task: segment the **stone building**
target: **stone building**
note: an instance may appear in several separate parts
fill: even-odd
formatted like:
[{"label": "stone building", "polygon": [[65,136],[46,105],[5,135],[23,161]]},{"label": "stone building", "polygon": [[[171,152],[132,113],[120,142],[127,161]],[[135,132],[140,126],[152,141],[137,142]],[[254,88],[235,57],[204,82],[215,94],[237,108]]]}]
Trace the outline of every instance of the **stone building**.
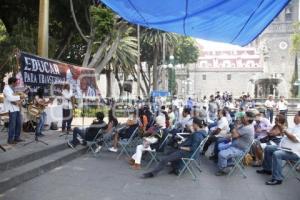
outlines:
[{"label": "stone building", "polygon": [[208,47],[203,47],[202,56],[199,57],[197,63],[176,68],[177,88],[178,96],[184,98],[188,96],[195,98],[200,98],[205,95],[207,96],[213,94],[218,91],[223,92],[231,92],[234,96],[238,96],[245,92],[245,93],[254,91],[254,85],[251,78],[263,73],[263,68],[260,64],[260,57],[255,48],[251,47],[244,48],[236,46],[227,46],[219,49],[211,49]]},{"label": "stone building", "polygon": [[208,95],[213,94],[217,91],[224,92],[232,92],[234,96],[239,96],[244,92],[252,95],[258,98],[264,98],[270,94],[277,96],[282,95],[289,97],[290,95],[291,81],[295,66],[295,54],[292,50],[292,46],[291,37],[293,33],[293,25],[298,22],[299,10],[299,0],[292,0],[288,5],[261,34],[259,37],[246,47],[229,46],[223,45],[225,47],[211,48],[210,45],[203,47],[202,56],[199,58],[197,63],[182,67],[176,68],[177,86],[177,95],[184,98],[188,96],[196,98],[200,98],[204,95]]},{"label": "stone building", "polygon": [[261,63],[264,68],[264,74],[260,77],[256,77],[255,81],[255,92],[258,97],[264,97],[269,94],[272,94],[276,96],[280,95],[289,96],[292,83],[291,82],[294,71],[295,65],[295,54],[292,50],[292,43],[291,39],[293,32],[294,24],[299,21],[299,0],[292,0],[287,6],[262,33],[251,45],[252,46],[258,49],[261,57]]}]

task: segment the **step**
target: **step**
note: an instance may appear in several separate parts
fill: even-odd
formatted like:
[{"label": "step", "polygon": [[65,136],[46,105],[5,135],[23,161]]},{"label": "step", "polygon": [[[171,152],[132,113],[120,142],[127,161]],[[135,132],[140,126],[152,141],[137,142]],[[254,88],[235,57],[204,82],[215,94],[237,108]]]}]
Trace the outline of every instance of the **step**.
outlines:
[{"label": "step", "polygon": [[61,165],[78,157],[86,152],[86,147],[81,146],[75,149],[66,149],[47,156],[33,161],[21,166],[5,171],[0,174],[0,194],[6,191],[15,187],[20,184],[45,173]]},{"label": "step", "polygon": [[[21,152],[16,152],[17,154],[16,156],[12,154],[8,154],[7,157],[8,158],[1,158],[0,163],[0,170],[1,172],[12,169],[16,167],[21,166],[33,161],[41,158],[68,148],[66,144],[66,142],[61,142],[61,143],[53,145],[45,146],[47,147],[36,151],[20,153]],[[22,151],[22,149],[17,150],[20,151]],[[12,152],[8,152],[6,153],[10,153]]]}]

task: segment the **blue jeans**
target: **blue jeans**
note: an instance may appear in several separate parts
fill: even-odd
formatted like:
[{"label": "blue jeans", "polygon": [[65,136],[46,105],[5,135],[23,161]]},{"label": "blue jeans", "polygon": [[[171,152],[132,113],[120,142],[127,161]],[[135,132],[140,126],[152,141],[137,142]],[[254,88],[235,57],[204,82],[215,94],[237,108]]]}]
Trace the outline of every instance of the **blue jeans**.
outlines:
[{"label": "blue jeans", "polygon": [[40,114],[39,120],[37,124],[36,131],[35,130],[36,135],[40,135],[41,134],[44,127],[45,122],[46,120],[46,116],[47,116],[45,112],[43,112],[42,114],[41,112],[41,116]]},{"label": "blue jeans", "polygon": [[300,158],[295,154],[290,152],[288,152],[281,150],[278,149],[278,146],[272,145],[270,145],[265,148],[264,152],[263,169],[270,171],[272,171],[272,179],[279,180],[283,180],[284,177],[282,173],[283,165],[282,161],[285,160],[296,161]]},{"label": "blue jeans", "polygon": [[218,152],[219,154],[219,149],[218,148],[219,144],[225,142],[223,143],[227,143],[231,141],[230,140],[226,138],[218,137],[216,142],[215,143],[214,150],[214,154],[217,158]]},{"label": "blue jeans", "polygon": [[244,152],[241,150],[232,146],[227,149],[220,151],[218,155],[218,166],[220,170],[222,170],[228,166],[229,163],[230,165],[233,161],[232,159],[236,157],[241,156]]},{"label": "blue jeans", "polygon": [[272,125],[273,119],[273,110],[271,109],[267,109],[266,112],[266,116],[268,120],[269,118],[269,120]]},{"label": "blue jeans", "polygon": [[9,117],[8,134],[8,142],[12,142],[14,140],[18,140],[20,136],[21,128],[21,115],[19,111],[14,111],[16,112],[9,112]]}]

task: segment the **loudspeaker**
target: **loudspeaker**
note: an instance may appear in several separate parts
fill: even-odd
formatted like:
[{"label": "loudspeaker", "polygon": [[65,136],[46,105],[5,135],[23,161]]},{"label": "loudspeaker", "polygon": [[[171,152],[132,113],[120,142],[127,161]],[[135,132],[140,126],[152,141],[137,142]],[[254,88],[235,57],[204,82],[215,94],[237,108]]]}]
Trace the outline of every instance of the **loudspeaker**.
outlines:
[{"label": "loudspeaker", "polygon": [[125,83],[124,81],[124,85],[123,88],[124,86],[124,91],[131,93],[132,93],[132,82],[130,81],[126,81]]}]

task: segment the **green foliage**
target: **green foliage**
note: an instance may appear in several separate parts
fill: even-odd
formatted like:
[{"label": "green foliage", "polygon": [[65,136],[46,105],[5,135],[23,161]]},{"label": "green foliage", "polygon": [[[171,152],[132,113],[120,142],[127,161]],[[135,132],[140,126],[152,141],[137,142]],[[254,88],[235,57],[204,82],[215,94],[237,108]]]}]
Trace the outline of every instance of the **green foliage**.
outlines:
[{"label": "green foliage", "polygon": [[[103,112],[105,116],[108,116],[109,107],[105,106],[100,106],[98,107],[91,107],[85,108],[84,113],[84,117],[96,117],[96,113],[99,112]],[[74,110],[74,117],[83,117],[83,109],[79,109],[79,108]]]},{"label": "green foliage", "polygon": [[197,60],[199,56],[199,50],[197,46],[196,47],[196,42],[193,38],[189,37],[181,36],[179,39],[177,44],[176,44],[174,53],[175,63],[184,64],[193,63],[197,62]]},{"label": "green foliage", "polygon": [[300,87],[300,86],[294,85],[295,82],[298,81],[298,60],[296,59],[298,59],[296,56],[295,61],[295,66],[291,82],[290,81],[291,85],[291,89],[290,90],[292,97],[297,97],[298,93],[298,87]]},{"label": "green foliage", "polygon": [[95,31],[95,38],[99,41],[103,39],[104,37],[112,32],[113,26],[115,21],[114,18],[114,13],[110,10],[107,9],[103,7],[97,6],[91,6],[90,8],[91,20],[91,24]]},{"label": "green foliage", "polygon": [[142,29],[141,40],[141,61],[146,61],[150,66],[154,64],[153,63],[155,52],[158,52],[158,64],[164,64],[162,63],[163,59],[162,57],[163,45],[163,37],[165,37],[166,52],[166,58],[168,58],[171,54],[178,41],[179,35],[173,33],[161,31],[156,29],[144,29],[143,31]]},{"label": "green foliage", "polygon": [[292,39],[292,50],[296,52],[300,50],[300,24],[299,22],[295,24],[294,25],[294,32],[291,39]]}]

